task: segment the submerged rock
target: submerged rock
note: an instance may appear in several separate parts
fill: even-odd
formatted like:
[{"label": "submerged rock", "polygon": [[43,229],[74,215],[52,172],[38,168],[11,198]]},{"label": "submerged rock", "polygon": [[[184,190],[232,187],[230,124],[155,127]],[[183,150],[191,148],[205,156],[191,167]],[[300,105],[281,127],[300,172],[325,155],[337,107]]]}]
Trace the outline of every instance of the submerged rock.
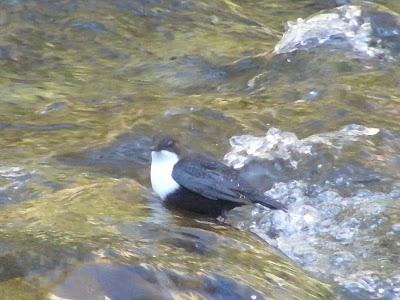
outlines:
[{"label": "submerged rock", "polygon": [[149,148],[152,143],[152,137],[133,134],[123,134],[116,139],[112,144],[97,148],[98,147],[89,148],[77,153],[69,153],[57,156],[56,159],[59,161],[69,165],[80,165],[89,167],[96,171],[108,174],[118,178],[121,177],[133,177],[142,182],[149,177],[147,167],[150,161],[150,155]]},{"label": "submerged rock", "polygon": [[133,180],[97,178],[86,178],[86,184],[79,183],[74,186],[43,196],[39,199],[3,208],[0,212],[0,239],[2,243],[0,250],[0,277],[4,280],[3,285],[19,289],[25,283],[41,292],[48,292],[53,299],[114,299],[168,299],[195,295],[209,299],[249,299],[280,298],[288,299],[299,295],[299,299],[330,299],[332,291],[329,286],[312,278],[257,238],[247,232],[242,232],[230,227],[219,226],[206,220],[195,220],[168,213],[157,205],[158,200],[144,199],[145,189]]},{"label": "submerged rock", "polygon": [[67,24],[72,28],[74,28],[82,31],[86,31],[96,33],[106,33],[107,31],[106,27],[101,23],[100,22],[92,21],[74,21]]},{"label": "submerged rock", "polygon": [[36,131],[41,131],[45,132],[48,131],[69,130],[76,130],[80,128],[78,125],[70,123],[45,124],[45,125],[38,124],[12,123],[13,124],[7,123],[0,123],[0,129],[13,129],[17,130]]},{"label": "submerged rock", "polygon": [[229,75],[226,68],[212,63],[203,57],[190,55],[186,55],[178,57],[172,57],[168,60],[162,62],[149,64],[144,64],[133,68],[129,66],[123,68],[119,73],[124,76],[129,75],[139,77],[143,81],[149,80],[153,84],[155,80],[174,89],[176,89],[187,92],[199,92],[206,88],[215,88],[221,83],[227,79]]},{"label": "submerged rock", "polygon": [[256,299],[266,299],[262,294],[249,286],[233,279],[216,274],[205,275],[201,274],[193,275],[179,273],[173,270],[158,269],[153,266],[144,264],[138,265],[108,264],[90,264],[79,266],[71,271],[52,293],[49,299],[94,299],[157,299],[173,299],[190,295],[210,299],[247,299],[251,300]]},{"label": "submerged rock", "polygon": [[47,190],[56,191],[64,185],[59,182],[45,178],[39,171],[23,168],[19,166],[0,166],[0,205],[5,205],[14,204],[34,198],[39,196],[43,190]]}]

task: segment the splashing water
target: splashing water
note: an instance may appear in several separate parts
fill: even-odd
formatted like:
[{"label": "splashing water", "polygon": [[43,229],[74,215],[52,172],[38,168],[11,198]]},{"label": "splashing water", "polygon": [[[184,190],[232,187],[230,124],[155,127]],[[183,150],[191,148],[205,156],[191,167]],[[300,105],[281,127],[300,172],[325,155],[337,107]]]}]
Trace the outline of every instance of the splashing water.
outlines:
[{"label": "splashing water", "polygon": [[348,47],[359,53],[372,57],[384,54],[385,50],[379,47],[371,46],[373,30],[372,26],[368,18],[364,18],[361,7],[352,5],[344,5],[326,13],[321,13],[306,19],[300,18],[293,22],[287,24],[288,29],[275,47],[274,52],[278,54],[292,52],[301,49],[308,49],[323,45],[333,45],[340,48]]},{"label": "splashing water", "polygon": [[[273,211],[266,212],[262,207],[252,208],[250,219],[240,212],[232,212],[232,223],[240,228],[250,230],[281,250],[285,254],[309,271],[318,276],[336,282],[345,294],[388,299],[398,299],[400,295],[400,272],[392,263],[398,259],[400,240],[400,235],[396,229],[399,221],[400,189],[395,183],[389,192],[372,191],[366,183],[359,186],[353,185],[350,193],[343,192],[339,186],[344,182],[352,186],[351,175],[341,174],[342,181],[338,182],[325,181],[317,182],[303,178],[292,178],[283,182],[277,182],[265,194],[289,205],[289,214]],[[303,139],[298,139],[295,134],[271,128],[264,137],[238,136],[231,138],[232,149],[225,157],[225,162],[239,169],[254,159],[270,160],[281,159],[290,161],[287,168],[301,168],[299,161],[320,155],[316,146],[322,144],[335,154],[336,161],[346,154],[345,146],[351,147],[366,139],[373,138],[380,133],[379,129],[352,124],[337,131],[313,135]]]},{"label": "splashing water", "polygon": [[284,132],[276,128],[270,128],[264,137],[259,138],[249,135],[235,136],[230,139],[230,143],[232,147],[231,151],[225,155],[224,159],[227,163],[235,168],[241,168],[250,160],[256,158],[273,160],[271,159],[281,158],[285,160],[289,160],[292,167],[297,168],[298,161],[291,159],[294,153],[298,154],[311,155],[312,145],[318,143],[340,148],[345,144],[352,141],[356,141],[362,136],[376,135],[380,130],[376,128],[369,128],[359,125],[353,124],[347,126],[336,132],[317,134],[301,140],[299,140],[295,134],[290,132]]}]

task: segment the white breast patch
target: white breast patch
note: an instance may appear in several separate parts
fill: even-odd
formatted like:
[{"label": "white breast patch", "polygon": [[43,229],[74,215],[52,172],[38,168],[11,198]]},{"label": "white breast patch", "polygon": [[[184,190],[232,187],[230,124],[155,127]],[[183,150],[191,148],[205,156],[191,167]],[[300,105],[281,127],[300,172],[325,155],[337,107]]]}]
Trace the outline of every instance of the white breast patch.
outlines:
[{"label": "white breast patch", "polygon": [[164,150],[160,151],[152,151],[151,156],[152,156],[151,171],[151,182],[153,190],[164,200],[169,194],[174,192],[180,187],[178,183],[172,178],[172,173],[174,165],[178,162],[179,158],[175,153]]}]

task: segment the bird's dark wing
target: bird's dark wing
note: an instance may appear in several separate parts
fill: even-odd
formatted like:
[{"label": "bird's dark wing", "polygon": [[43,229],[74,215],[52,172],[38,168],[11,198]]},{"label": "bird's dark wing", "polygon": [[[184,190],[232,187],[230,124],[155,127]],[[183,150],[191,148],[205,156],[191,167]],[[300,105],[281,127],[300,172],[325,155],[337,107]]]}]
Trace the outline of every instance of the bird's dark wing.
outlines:
[{"label": "bird's dark wing", "polygon": [[194,155],[180,160],[173,168],[172,176],[176,182],[191,191],[202,195],[207,198],[217,200],[226,200],[234,202],[246,204],[251,203],[251,201],[241,190],[250,188],[246,186],[241,186],[244,184],[239,179],[238,172],[235,170],[219,162],[202,155]]},{"label": "bird's dark wing", "polygon": [[266,196],[260,191],[241,178],[238,171],[208,157],[198,154],[178,160],[173,169],[172,176],[177,183],[191,191],[202,195],[207,198],[215,200],[225,200],[243,204],[258,203],[271,209],[280,209],[287,212],[287,207],[271,198]]}]

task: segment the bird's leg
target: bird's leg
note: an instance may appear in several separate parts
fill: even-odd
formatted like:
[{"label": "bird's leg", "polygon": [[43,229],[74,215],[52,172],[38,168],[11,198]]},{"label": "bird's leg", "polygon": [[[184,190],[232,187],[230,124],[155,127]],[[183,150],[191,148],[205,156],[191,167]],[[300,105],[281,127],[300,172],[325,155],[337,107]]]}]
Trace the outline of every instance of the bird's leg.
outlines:
[{"label": "bird's leg", "polygon": [[217,222],[221,225],[225,225],[226,223],[225,224],[226,216],[226,212],[228,212],[224,209],[222,209],[221,212],[220,216],[217,217]]}]

